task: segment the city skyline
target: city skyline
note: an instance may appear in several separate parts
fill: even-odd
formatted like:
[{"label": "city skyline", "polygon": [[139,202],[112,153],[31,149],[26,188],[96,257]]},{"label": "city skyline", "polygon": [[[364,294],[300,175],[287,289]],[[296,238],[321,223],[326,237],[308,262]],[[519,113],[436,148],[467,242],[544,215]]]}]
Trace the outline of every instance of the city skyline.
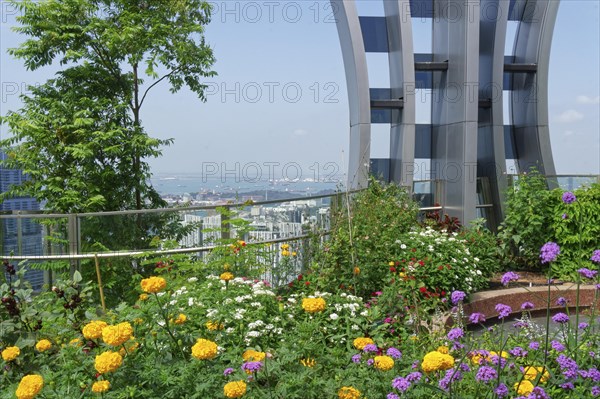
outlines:
[{"label": "city skyline", "polygon": [[[348,110],[344,71],[334,18],[335,14],[328,1],[302,2],[218,2],[214,4],[213,19],[206,32],[207,41],[214,47],[218,76],[206,81],[208,102],[202,103],[186,90],[171,96],[166,85],[148,97],[147,108],[142,109],[142,120],[150,135],[161,138],[175,137],[175,143],[163,150],[163,157],[149,161],[154,174],[201,173],[207,164],[215,163],[235,171],[235,162],[240,163],[240,170],[250,163],[298,163],[305,177],[310,175],[309,167],[316,165],[334,165],[342,174],[346,166],[348,151]],[[553,41],[550,64],[549,103],[551,141],[557,172],[564,174],[600,174],[600,122],[599,45],[600,10],[598,1],[561,1]],[[24,71],[20,63],[6,54],[6,48],[15,46],[22,40],[9,30],[14,24],[15,13],[2,1],[1,51],[0,58],[2,89],[1,114],[19,108],[18,94],[26,92],[25,84],[45,81],[52,73],[52,68],[31,72]],[[382,66],[388,62],[377,53],[368,56],[369,77],[373,87],[389,85],[389,76]],[[374,126],[371,158],[383,157],[388,152],[389,132]],[[415,24],[415,52],[427,52],[431,37],[426,21],[417,20]],[[361,15],[384,15],[379,1],[359,1],[358,5]],[[423,102],[417,118],[427,118],[428,92],[422,92]],[[584,52],[576,44],[584,38],[592,43]],[[8,133],[4,125],[0,132],[3,136]]]}]

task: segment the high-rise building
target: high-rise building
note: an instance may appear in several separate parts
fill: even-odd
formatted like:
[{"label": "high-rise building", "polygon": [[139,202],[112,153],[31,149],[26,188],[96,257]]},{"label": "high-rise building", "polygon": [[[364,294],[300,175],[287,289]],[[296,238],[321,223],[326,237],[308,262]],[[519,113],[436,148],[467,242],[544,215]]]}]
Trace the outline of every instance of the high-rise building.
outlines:
[{"label": "high-rise building", "polygon": [[[447,212],[465,222],[476,218],[482,195],[486,204],[493,206],[485,216],[501,221],[507,163],[514,163],[520,173],[534,167],[543,174],[554,175],[555,169],[550,144],[548,124],[548,86],[549,56],[559,0],[382,0],[383,11],[381,16],[359,16],[355,0],[330,0],[335,14],[346,74],[350,113],[350,148],[348,174],[348,187],[366,186],[370,165],[376,165],[376,175],[411,188],[418,159],[427,161],[429,178],[444,181],[440,201]],[[388,55],[389,87],[373,87],[369,79],[367,55],[375,53]],[[371,159],[371,124],[389,125],[389,156],[383,159]],[[415,51],[416,35],[412,26],[425,20],[431,31],[431,47]],[[427,121],[417,121],[417,107],[423,105],[422,96],[428,96],[426,107]]]},{"label": "high-rise building", "polygon": [[[0,256],[6,256],[11,254],[18,255],[43,255],[42,227],[36,220],[29,218],[18,218],[0,219]],[[26,197],[9,198],[0,203],[0,212],[3,214],[9,214],[18,211],[40,211],[40,205],[35,199]],[[11,185],[19,185],[27,178],[20,170],[8,169],[3,166],[0,161],[0,192],[6,192]],[[39,290],[42,286],[44,282],[44,275],[43,271],[37,270],[27,270],[25,277],[30,283],[35,290]],[[4,160],[6,155],[0,151],[0,160]]]}]

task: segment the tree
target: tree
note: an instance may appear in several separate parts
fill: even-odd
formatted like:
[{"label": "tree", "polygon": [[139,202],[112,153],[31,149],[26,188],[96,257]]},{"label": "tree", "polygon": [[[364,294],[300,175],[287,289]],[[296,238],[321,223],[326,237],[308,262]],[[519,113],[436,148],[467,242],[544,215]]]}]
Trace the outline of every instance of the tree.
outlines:
[{"label": "tree", "polygon": [[149,137],[141,124],[141,109],[150,91],[165,80],[169,83],[171,92],[176,92],[186,86],[205,101],[203,78],[216,75],[211,69],[215,58],[204,38],[204,27],[210,20],[210,4],[200,0],[157,0],[149,1],[127,0],[49,0],[41,2],[22,0],[10,2],[22,12],[16,31],[28,36],[28,40],[8,52],[25,63],[26,68],[33,70],[59,62],[64,68],[40,87],[31,87],[31,95],[22,97],[23,107],[0,118],[0,122],[8,125],[12,137],[0,141],[0,146],[8,155],[4,162],[6,167],[22,169],[30,178],[26,183],[0,195],[0,200],[9,196],[30,196],[45,202],[47,209],[59,212],[76,212],[127,209],[161,205],[160,197],[149,183],[150,171],[145,159],[160,156],[160,146],[170,144],[172,140],[160,140]]}]

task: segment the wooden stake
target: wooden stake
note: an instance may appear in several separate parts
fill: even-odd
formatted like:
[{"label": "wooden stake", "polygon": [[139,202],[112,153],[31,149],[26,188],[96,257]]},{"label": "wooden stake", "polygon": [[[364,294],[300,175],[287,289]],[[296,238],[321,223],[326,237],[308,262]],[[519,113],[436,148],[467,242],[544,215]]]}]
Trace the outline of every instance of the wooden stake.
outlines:
[{"label": "wooden stake", "polygon": [[104,296],[103,288],[100,271],[99,263],[99,259],[97,255],[97,254],[94,255],[96,271],[99,289],[101,303],[103,311],[106,312],[106,308]]}]

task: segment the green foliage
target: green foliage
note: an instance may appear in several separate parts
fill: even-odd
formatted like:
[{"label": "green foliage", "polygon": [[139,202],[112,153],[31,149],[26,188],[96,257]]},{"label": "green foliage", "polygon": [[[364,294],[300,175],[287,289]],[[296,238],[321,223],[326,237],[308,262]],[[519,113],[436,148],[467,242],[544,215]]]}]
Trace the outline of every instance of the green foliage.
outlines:
[{"label": "green foliage", "polygon": [[[371,180],[368,188],[355,194],[348,200],[332,211],[332,220],[331,235],[316,271],[322,276],[323,287],[337,289],[338,285],[351,288],[359,295],[369,294],[380,287],[385,280],[388,262],[393,254],[394,244],[400,235],[407,232],[417,224],[418,205],[411,198],[406,189],[393,184],[385,185],[375,180]],[[333,287],[334,280],[337,285]]]},{"label": "green foliage", "polygon": [[141,108],[150,90],[165,79],[174,93],[186,85],[201,98],[205,99],[202,78],[215,75],[210,69],[214,61],[212,51],[204,39],[204,27],[210,20],[210,5],[200,0],[181,2],[157,2],[76,0],[71,1],[13,1],[12,5],[20,10],[19,25],[15,30],[28,37],[18,48],[10,49],[9,53],[24,62],[27,69],[34,70],[57,62],[63,67],[54,78],[38,87],[30,87],[31,95],[22,97],[23,108],[0,118],[0,123],[7,124],[12,136],[0,141],[0,146],[8,155],[3,164],[8,168],[22,169],[30,179],[23,185],[11,188],[3,197],[25,195],[46,202],[46,208],[56,212],[79,212],[154,207],[164,204],[148,181],[150,171],[145,159],[161,155],[159,147],[172,141],[150,138],[141,125]]},{"label": "green foliage", "polygon": [[528,174],[520,175],[512,187],[508,188],[506,204],[505,219],[499,228],[498,237],[501,243],[499,247],[507,267],[535,270],[539,270],[540,266],[539,259],[539,250],[544,243],[552,240],[553,234],[551,222],[553,215],[553,210],[558,204],[560,199],[550,193],[544,176],[535,170]]},{"label": "green foliage", "polygon": [[469,228],[464,228],[459,231],[458,238],[465,241],[466,245],[476,261],[478,270],[482,272],[483,276],[489,277],[501,270],[502,262],[498,252],[498,237],[485,227],[485,219],[477,219],[471,222]]},{"label": "green foliage", "polygon": [[566,204],[561,201],[563,191],[557,188],[551,192],[555,206],[552,212],[552,217],[549,224],[553,232],[553,241],[560,245],[561,252],[556,261],[551,264],[553,276],[572,281],[576,281],[578,268],[591,266],[590,258],[594,250],[600,249],[600,184],[595,183],[590,186],[573,191],[577,200],[571,204]]}]

